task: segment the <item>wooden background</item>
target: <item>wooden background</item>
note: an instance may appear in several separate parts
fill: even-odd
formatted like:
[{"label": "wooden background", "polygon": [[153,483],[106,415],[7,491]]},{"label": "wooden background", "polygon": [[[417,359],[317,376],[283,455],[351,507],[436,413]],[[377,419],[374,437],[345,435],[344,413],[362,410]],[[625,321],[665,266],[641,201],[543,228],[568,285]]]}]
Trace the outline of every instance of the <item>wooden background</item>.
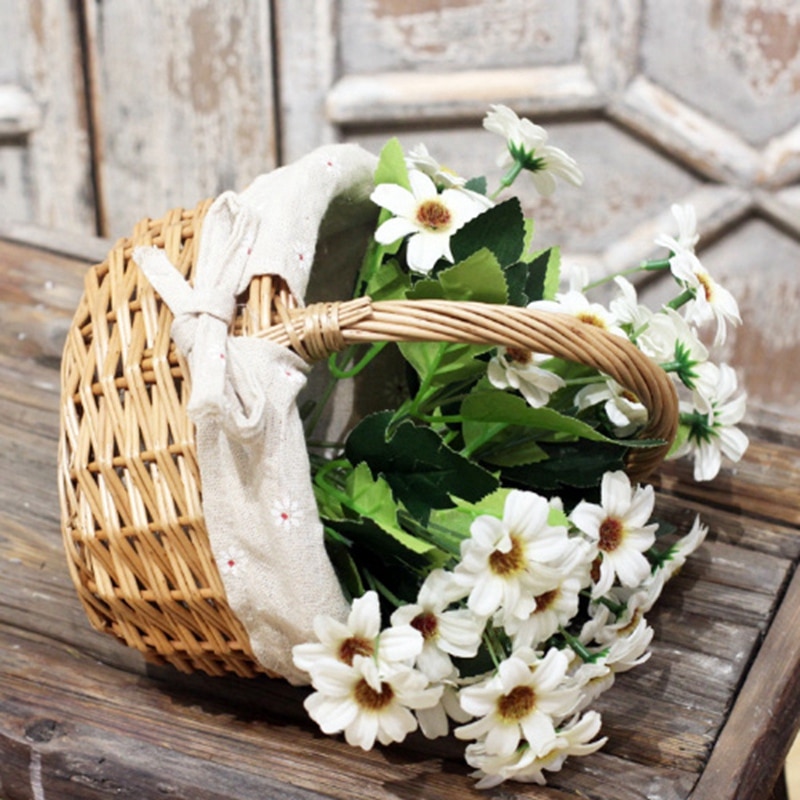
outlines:
[{"label": "wooden background", "polygon": [[484,174],[497,156],[498,140],[479,128],[488,104],[501,101],[547,126],[553,140],[576,156],[587,177],[583,188],[564,187],[546,202],[526,193],[528,208],[536,214],[540,244],[562,243],[567,260],[586,264],[596,273],[631,265],[653,252],[652,238],[671,225],[670,203],[694,202],[700,218],[702,255],[709,268],[739,296],[748,327],[729,343],[726,357],[743,368],[752,412],[800,412],[800,392],[792,371],[761,368],[758,353],[767,345],[793,364],[800,355],[797,266],[800,257],[800,7],[796,0],[241,0],[0,0],[0,219],[115,238],[128,232],[135,221],[231,188],[243,188],[255,176],[328,141],[353,140],[375,150],[395,132],[408,147],[424,140],[432,152],[462,174]]}]

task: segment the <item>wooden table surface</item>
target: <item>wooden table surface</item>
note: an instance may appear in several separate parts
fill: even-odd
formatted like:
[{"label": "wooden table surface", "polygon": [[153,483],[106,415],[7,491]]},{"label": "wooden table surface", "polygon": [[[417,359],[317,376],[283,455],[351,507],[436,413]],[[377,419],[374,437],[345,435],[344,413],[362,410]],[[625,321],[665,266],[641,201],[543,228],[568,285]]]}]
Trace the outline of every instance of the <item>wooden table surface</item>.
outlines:
[{"label": "wooden table surface", "polygon": [[764,421],[747,429],[753,443],[744,461],[707,486],[687,481],[686,466],[670,465],[659,476],[659,513],[687,529],[697,511],[711,528],[707,542],[667,588],[650,620],[657,630],[649,663],[623,675],[598,705],[609,741],[601,753],[569,763],[547,789],[507,783],[493,793],[476,792],[455,740],[429,742],[415,735],[404,744],[365,753],[318,732],[301,707],[305,692],[276,679],[216,679],[148,666],[139,654],[90,629],[73,589],[62,551],[56,473],[60,355],[64,336],[79,297],[87,262],[101,259],[108,244],[17,229],[0,231],[0,799],[5,800],[61,800],[105,798],[210,800],[432,798],[480,797],[621,800],[715,800],[768,797],[800,721],[799,681],[800,559],[800,436],[789,420]]}]

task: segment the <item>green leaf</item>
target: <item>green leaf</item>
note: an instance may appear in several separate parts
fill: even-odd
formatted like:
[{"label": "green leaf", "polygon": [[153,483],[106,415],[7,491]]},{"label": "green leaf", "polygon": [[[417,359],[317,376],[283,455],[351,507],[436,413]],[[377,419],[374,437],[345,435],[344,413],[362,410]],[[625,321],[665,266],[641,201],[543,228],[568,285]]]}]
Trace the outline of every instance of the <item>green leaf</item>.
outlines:
[{"label": "green leaf", "polygon": [[490,249],[482,248],[452,267],[439,272],[438,278],[443,290],[445,299],[457,301],[470,301],[501,304],[508,303],[508,294],[506,280],[498,260]]},{"label": "green leaf", "polygon": [[401,299],[405,298],[411,286],[410,276],[403,271],[399,264],[394,258],[376,267],[365,286],[364,293],[375,301],[384,300]]},{"label": "green leaf", "polygon": [[409,421],[402,422],[393,432],[386,432],[393,416],[392,412],[379,412],[365,418],[349,435],[345,448],[348,459],[355,464],[365,462],[375,477],[382,476],[392,488],[396,502],[400,503],[415,517],[425,522],[432,508],[447,508],[453,505],[451,495],[475,502],[498,487],[497,479],[490,473],[449,448],[435,431],[429,428],[416,426]]},{"label": "green leaf", "polygon": [[381,151],[374,177],[375,184],[388,183],[394,183],[410,190],[411,188],[403,149],[398,139],[394,137],[387,141]]},{"label": "green leaf", "polygon": [[439,272],[435,279],[430,278],[417,281],[407,295],[409,299],[444,299],[456,301],[471,301],[504,304],[508,301],[507,287],[504,274],[496,257],[489,248],[481,248],[462,261]]},{"label": "green leaf", "polygon": [[[553,432],[596,441],[609,442],[613,441],[582,421],[549,408],[532,408],[522,397],[500,390],[486,388],[475,391],[464,400],[460,413],[467,419],[482,422],[507,423],[546,432]],[[627,447],[629,442],[619,442]]]},{"label": "green leaf", "polygon": [[488,515],[498,518],[502,518],[507,497],[511,490],[501,487],[477,502],[471,504],[459,498],[454,498],[454,507],[447,509],[437,509],[431,512],[431,522],[444,526],[459,534],[463,538],[469,538],[471,525],[478,516]]},{"label": "green leaf", "polygon": [[509,287],[510,303],[519,306],[525,306],[530,302],[542,299],[553,299],[559,287],[559,270],[560,256],[557,248],[549,248],[529,257],[529,260],[522,260],[507,268],[505,272]]},{"label": "green leaf", "polygon": [[560,249],[557,247],[551,247],[535,255],[532,264],[542,264],[544,261],[544,270],[545,272],[542,299],[553,300],[559,288],[560,278],[560,262],[561,264]]},{"label": "green leaf", "polygon": [[532,490],[551,491],[567,487],[585,489],[598,486],[604,472],[624,469],[625,450],[610,443],[581,440],[576,442],[561,443],[553,445],[542,444],[548,456],[546,460],[530,466],[513,467],[502,471],[502,479]]},{"label": "green leaf", "polygon": [[437,343],[399,343],[398,348],[404,357],[418,373],[420,380],[430,387],[435,388],[477,377],[484,371],[486,366],[484,362],[477,360],[477,356],[491,349],[487,346],[463,344]]},{"label": "green leaf", "polygon": [[464,188],[485,196],[487,193],[487,181],[485,177],[479,176],[468,180],[465,184]]},{"label": "green leaf", "polygon": [[477,441],[485,440],[487,435],[491,436],[488,443],[474,452],[482,462],[499,467],[509,467],[537,463],[547,458],[547,454],[528,430],[523,427],[511,425],[492,435],[492,429],[497,429],[497,423],[489,423],[470,421],[463,423],[462,432],[466,448],[470,448]]},{"label": "green leaf", "polygon": [[483,247],[489,248],[495,256],[501,267],[510,266],[519,260],[523,250],[525,239],[525,223],[518,198],[512,198],[485,211],[465,224],[451,239],[451,250],[455,262],[463,261]]},{"label": "green leaf", "polygon": [[[507,291],[505,277],[495,256],[485,247],[463,261],[440,272],[435,279],[425,279],[417,282],[407,294],[409,299],[443,299],[457,301],[473,301],[503,304],[507,302]],[[412,365],[424,383],[436,387],[478,376],[485,370],[485,363],[476,360],[476,356],[491,350],[491,346],[450,343],[400,343],[399,349],[408,362]]]}]

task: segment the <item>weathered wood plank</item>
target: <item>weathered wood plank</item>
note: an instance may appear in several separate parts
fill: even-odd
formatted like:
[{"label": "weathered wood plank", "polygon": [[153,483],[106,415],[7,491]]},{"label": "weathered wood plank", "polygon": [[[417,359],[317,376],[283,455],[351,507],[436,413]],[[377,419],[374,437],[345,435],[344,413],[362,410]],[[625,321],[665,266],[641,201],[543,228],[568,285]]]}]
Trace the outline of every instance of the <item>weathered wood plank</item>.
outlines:
[{"label": "weathered wood plank", "polygon": [[276,166],[276,131],[272,73],[270,4],[255,0],[240,0],[210,4],[201,0],[159,2],[147,0],[133,4],[104,4],[99,14],[96,4],[89,4],[89,13],[97,15],[88,27],[95,32],[93,57],[97,65],[98,144],[102,158],[100,168],[103,214],[108,220],[107,236],[126,235],[136,221],[145,216],[159,216],[174,206],[193,207],[201,199],[229,189],[241,190],[260,174]]},{"label": "weathered wood plank", "polygon": [[800,573],[795,573],[780,609],[738,696],[728,721],[717,742],[706,769],[692,796],[692,800],[714,800],[723,796],[738,800],[762,796],[774,785],[798,728],[800,713],[800,638],[796,635],[800,624]]},{"label": "weathered wood plank", "polygon": [[674,461],[661,470],[656,478],[656,484],[662,490],[713,508],[725,508],[752,518],[775,521],[783,525],[800,525],[800,496],[796,489],[797,474],[800,469],[800,453],[792,441],[784,444],[778,441],[767,441],[753,438],[744,461],[732,466],[725,466],[716,479],[708,483],[694,483],[691,478],[691,462],[684,460]]},{"label": "weathered wood plank", "polygon": [[3,46],[0,50],[0,75],[25,89],[32,107],[26,114],[28,121],[11,141],[4,141],[0,147],[0,217],[28,222],[90,234],[94,232],[94,205],[91,157],[80,46],[80,27],[75,4],[51,0],[36,2],[12,0],[0,4],[0,28],[3,32]]},{"label": "weathered wood plank", "polygon": [[[552,114],[603,107],[604,99],[582,65],[569,65],[564,67],[494,70],[464,70],[456,73],[438,74],[411,72],[372,73],[345,76],[330,89],[326,103],[329,119],[339,125],[359,125],[385,123],[399,119],[432,120],[439,123],[480,119],[492,103],[501,103],[513,107],[521,114],[540,117]],[[532,97],[529,86],[539,86],[539,91]]]}]

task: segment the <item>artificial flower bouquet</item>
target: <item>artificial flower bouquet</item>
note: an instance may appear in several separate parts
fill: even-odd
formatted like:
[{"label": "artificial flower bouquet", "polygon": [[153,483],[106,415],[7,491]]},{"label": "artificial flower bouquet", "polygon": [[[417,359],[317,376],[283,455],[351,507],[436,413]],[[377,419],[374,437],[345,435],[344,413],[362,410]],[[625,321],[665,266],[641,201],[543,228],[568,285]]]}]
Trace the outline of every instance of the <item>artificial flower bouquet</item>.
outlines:
[{"label": "artificial flower bouquet", "polygon": [[[653,519],[654,489],[632,483],[624,470],[625,458],[647,420],[647,411],[636,396],[596,370],[536,352],[460,343],[409,343],[397,345],[407,365],[407,394],[397,407],[368,415],[339,443],[314,440],[314,430],[328,391],[306,417],[314,489],[331,559],[352,609],[346,622],[320,616],[314,624],[318,640],[294,647],[294,663],[308,674],[313,688],[304,705],[322,730],[363,748],[400,741],[417,728],[428,738],[452,733],[467,743],[465,757],[485,788],[509,779],[541,783],[569,757],[592,753],[604,744],[593,700],[613,684],[615,674],[645,662],[653,632],[645,617],[668,580],[702,541],[707,530],[698,519],[689,531],[677,531]],[[406,154],[396,139],[383,147],[371,199],[382,210],[356,282],[355,293],[377,300],[414,299],[471,300],[570,314],[629,340],[672,377],[681,397],[679,431],[670,455],[693,457],[695,480],[713,479],[723,457],[739,460],[748,442],[736,425],[744,414],[745,395],[736,393],[736,375],[730,366],[714,364],[697,331],[708,323],[715,326],[714,344],[724,341],[727,325],[740,322],[735,300],[708,274],[695,253],[695,219],[691,207],[674,207],[678,234],[658,237],[664,256],[625,272],[668,270],[676,284],[675,298],[657,311],[640,304],[633,284],[622,274],[590,282],[576,270],[564,287],[558,249],[536,250],[533,224],[507,189],[525,172],[543,195],[553,192],[557,177],[579,186],[582,174],[572,157],[547,143],[547,132],[503,106],[493,106],[483,126],[505,139],[508,171],[491,194],[484,178],[463,179],[440,165],[422,145]],[[387,344],[347,348],[329,360],[331,385],[365,371]],[[617,293],[608,308],[588,298],[590,289],[613,279]]]}]

